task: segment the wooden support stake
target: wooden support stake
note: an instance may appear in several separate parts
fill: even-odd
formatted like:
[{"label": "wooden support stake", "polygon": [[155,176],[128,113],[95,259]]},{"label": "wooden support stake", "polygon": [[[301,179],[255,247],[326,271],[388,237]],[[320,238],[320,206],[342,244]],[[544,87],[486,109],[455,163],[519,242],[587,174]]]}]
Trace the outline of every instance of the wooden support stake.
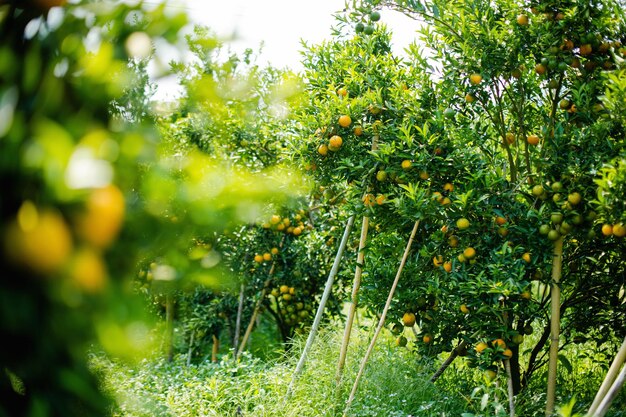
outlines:
[{"label": "wooden support stake", "polygon": [[241,322],[243,311],[244,300],[245,292],[245,284],[242,282],[241,284],[239,298],[235,327],[233,339],[233,352],[237,352],[239,342],[241,326]]},{"label": "wooden support stake", "polygon": [[620,349],[614,359],[604,380],[599,389],[591,406],[587,414],[588,417],[594,416],[597,409],[613,383],[619,372],[620,367],[626,362],[626,337],[625,337]]},{"label": "wooden support stake", "polygon": [[327,280],[323,294],[319,304],[315,318],[304,349],[302,353],[293,375],[286,395],[286,400],[290,397],[294,386],[298,378],[302,372],[308,355],[318,331],[326,303],[330,295],[333,283],[338,271],[341,259],[347,243],[348,237],[352,228],[354,220],[354,216],[351,216],[348,220],[345,228],[344,233]]},{"label": "wooden support stake", "polygon": [[509,358],[503,361],[507,376],[508,397],[509,403],[510,417],[515,417],[515,397],[512,376],[510,362]]},{"label": "wooden support stake", "polygon": [[600,404],[597,409],[593,417],[604,417],[613,401],[618,394],[624,384],[626,377],[626,365],[617,377]]},{"label": "wooden support stake", "polygon": [[551,295],[551,326],[549,359],[548,380],[546,406],[545,415],[548,417],[553,415],[555,404],[556,384],[558,356],[560,329],[560,285],[563,251],[563,236],[555,241],[553,252],[552,274]]},{"label": "wooden support stake", "polygon": [[406,246],[402,259],[395,278],[391,288],[385,305],[377,327],[364,358],[363,358],[344,411],[342,416],[346,417],[349,409],[354,399],[361,378],[368,360],[372,352],[377,339],[384,325],[386,317],[402,272],[405,265],[416,233],[420,222],[418,219],[415,223],[409,239]]},{"label": "wooden support stake", "polygon": [[444,372],[452,363],[458,356],[460,351],[466,348],[466,341],[462,340],[458,346],[454,348],[449,356],[431,378],[430,381],[434,383]]}]

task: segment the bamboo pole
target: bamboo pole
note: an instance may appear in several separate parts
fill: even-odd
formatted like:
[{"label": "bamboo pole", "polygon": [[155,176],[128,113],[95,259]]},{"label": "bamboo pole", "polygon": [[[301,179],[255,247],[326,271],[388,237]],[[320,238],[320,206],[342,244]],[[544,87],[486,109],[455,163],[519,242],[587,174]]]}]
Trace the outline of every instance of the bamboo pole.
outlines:
[{"label": "bamboo pole", "polygon": [[325,305],[330,295],[333,283],[338,271],[341,259],[347,243],[348,237],[352,228],[354,220],[354,215],[348,219],[341,242],[338,249],[321,298],[307,341],[293,375],[286,394],[286,400],[290,397],[294,386],[298,378],[302,372],[308,355],[318,331],[325,307]]},{"label": "bamboo pole", "polygon": [[556,388],[556,383],[558,356],[560,329],[560,285],[563,250],[563,236],[555,241],[553,252],[551,293],[551,326],[549,360],[547,394],[545,416],[550,417],[554,412]]},{"label": "bamboo pole", "polygon": [[604,417],[613,401],[618,394],[624,383],[626,379],[626,365],[617,377],[600,404],[597,409],[593,417]]},{"label": "bamboo pole", "polygon": [[515,412],[514,390],[511,369],[510,362],[509,358],[503,361],[507,376],[507,381],[508,395],[509,405],[510,417],[515,417],[516,413]]},{"label": "bamboo pole", "polygon": [[235,327],[233,339],[233,351],[236,352],[238,348],[241,326],[241,321],[243,312],[243,308],[245,291],[245,284],[242,282],[241,284],[238,305]]},{"label": "bamboo pole", "polygon": [[170,290],[166,296],[166,356],[168,362],[172,362],[173,358],[173,332],[174,328],[173,324],[174,312],[174,304],[172,291]]},{"label": "bamboo pole", "polygon": [[625,337],[620,349],[615,357],[605,378],[599,389],[593,402],[587,414],[588,417],[594,416],[597,409],[613,383],[619,372],[620,367],[626,362],[626,337]]},{"label": "bamboo pole", "polygon": [[[362,272],[362,268],[364,261],[364,249],[366,244],[369,225],[369,217],[363,215],[361,232],[358,249],[357,258],[357,264],[355,269],[355,273],[348,314],[346,320],[346,324],[342,341],[342,345],[340,351],[340,355],[337,366],[336,377],[336,382],[337,388],[340,384],[347,355],[347,350],[349,345],[354,318],[356,313],[356,309],[358,302],[358,293],[360,289]],[[378,148],[379,135],[374,135],[372,141],[371,150],[374,151]],[[370,191],[368,187],[368,193]]]},{"label": "bamboo pole", "polygon": [[444,372],[453,362],[458,356],[460,351],[466,347],[466,341],[462,340],[458,346],[454,348],[449,356],[431,378],[430,381],[434,383]]},{"label": "bamboo pole", "polygon": [[418,219],[415,223],[403,254],[402,259],[382,313],[377,327],[364,358],[363,358],[344,411],[342,416],[346,417],[349,409],[354,399],[361,378],[368,360],[372,352],[377,339],[384,325],[386,317],[402,272],[407,260],[415,236],[420,222]]},{"label": "bamboo pole", "polygon": [[364,261],[364,250],[366,243],[369,226],[369,217],[364,216],[362,220],[362,225],[357,257],[357,264],[356,266],[348,314],[346,319],[346,323],[336,373],[336,382],[337,386],[340,384],[346,359],[348,347],[349,343],[358,301],[358,293],[360,289],[362,272],[362,268]]},{"label": "bamboo pole", "polygon": [[253,329],[263,301],[266,295],[268,289],[271,282],[271,277],[273,274],[275,265],[275,261],[271,268],[269,273],[270,277],[264,282],[264,285],[259,298],[255,306],[254,310],[243,337],[235,356],[236,361],[245,348],[245,347]]},{"label": "bamboo pole", "polygon": [[190,338],[189,346],[188,350],[186,366],[190,366],[192,354],[193,352],[193,348],[195,333],[196,332],[192,330],[192,332]]}]

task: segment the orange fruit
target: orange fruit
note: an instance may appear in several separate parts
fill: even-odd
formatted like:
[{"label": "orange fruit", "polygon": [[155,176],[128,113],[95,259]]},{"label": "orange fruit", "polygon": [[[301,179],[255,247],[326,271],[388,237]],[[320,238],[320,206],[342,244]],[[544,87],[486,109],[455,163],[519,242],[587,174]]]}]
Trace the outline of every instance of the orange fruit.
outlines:
[{"label": "orange fruit", "polygon": [[337,93],[339,96],[346,97],[348,93],[347,89],[343,87],[342,87],[337,90]]},{"label": "orange fruit", "polygon": [[432,336],[429,334],[425,334],[422,339],[425,344],[428,344],[432,342]]},{"label": "orange fruit", "polygon": [[413,163],[409,160],[403,160],[401,164],[402,169],[407,170],[411,168],[412,164]]},{"label": "orange fruit", "polygon": [[262,255],[264,261],[270,261],[272,259],[272,255],[269,253],[267,252]]},{"label": "orange fruit", "polygon": [[454,248],[458,246],[459,242],[459,238],[457,236],[453,235],[448,238],[448,244],[452,247]]},{"label": "orange fruit", "polygon": [[361,136],[363,133],[363,128],[360,126],[356,126],[353,130],[354,135],[357,136]]},{"label": "orange fruit", "polygon": [[451,192],[455,189],[454,188],[453,184],[449,183],[445,183],[443,187],[443,190],[447,192]]},{"label": "orange fruit", "polygon": [[402,335],[396,339],[396,345],[400,347],[404,347],[406,346],[408,341],[406,337]]},{"label": "orange fruit", "polygon": [[412,327],[415,325],[416,321],[416,317],[414,313],[410,312],[405,312],[402,318],[403,325],[406,327]]},{"label": "orange fruit", "polygon": [[92,294],[101,292],[107,284],[107,274],[106,267],[101,255],[95,250],[91,248],[82,248],[76,252],[71,262],[70,272],[69,276],[75,284],[84,291]]},{"label": "orange fruit", "polygon": [[611,236],[613,233],[613,226],[610,224],[604,224],[601,229],[603,235],[606,236]]},{"label": "orange fruit", "polygon": [[89,195],[85,203],[85,211],[78,217],[76,225],[76,232],[80,238],[98,248],[105,248],[111,245],[117,236],[121,228],[125,213],[125,199],[123,193],[114,185],[107,186],[93,190]]},{"label": "orange fruit", "polygon": [[579,50],[581,55],[584,56],[589,55],[591,54],[593,49],[591,45],[589,44],[584,44],[580,46]]},{"label": "orange fruit", "polygon": [[527,15],[523,14],[521,14],[517,16],[516,21],[518,25],[522,26],[526,26],[529,24],[529,20]]},{"label": "orange fruit", "polygon": [[493,341],[492,344],[494,346],[504,349],[506,348],[506,344],[504,340],[502,339],[497,339]]},{"label": "orange fruit", "polygon": [[443,258],[441,255],[437,255],[433,257],[433,265],[437,267],[442,266],[443,262]]},{"label": "orange fruit", "polygon": [[476,99],[477,98],[473,95],[468,93],[465,97],[465,101],[468,103],[473,103]]},{"label": "orange fruit", "polygon": [[502,354],[508,359],[510,359],[513,355],[512,349],[506,348]]},{"label": "orange fruit", "polygon": [[546,73],[547,69],[548,68],[544,65],[540,63],[535,66],[535,72],[540,75],[544,75]]},{"label": "orange fruit", "polygon": [[582,201],[582,197],[580,193],[576,192],[575,192],[568,194],[568,202],[573,205],[577,205]]},{"label": "orange fruit", "polygon": [[284,301],[290,301],[292,299],[292,295],[288,293],[284,293],[286,294],[282,294],[282,297]]},{"label": "orange fruit", "polygon": [[370,207],[374,205],[376,201],[376,200],[373,194],[369,193],[367,195],[366,193],[362,199],[362,200],[365,206]]},{"label": "orange fruit", "polygon": [[351,117],[348,115],[341,115],[338,120],[338,124],[342,127],[346,128],[350,126],[352,122]]},{"label": "orange fruit", "polygon": [[506,142],[510,145],[514,143],[515,141],[515,135],[511,132],[507,132],[505,136],[505,138]]},{"label": "orange fruit", "polygon": [[376,198],[376,202],[378,205],[382,205],[383,204],[385,200],[385,196],[381,194],[379,194]]},{"label": "orange fruit", "polygon": [[461,230],[465,230],[466,229],[470,226],[470,221],[465,218],[459,218],[456,223],[457,227]]},{"label": "orange fruit", "polygon": [[329,150],[327,145],[325,144],[320,144],[317,150],[320,155],[325,156],[328,154],[328,150]]},{"label": "orange fruit", "polygon": [[70,231],[63,217],[57,212],[51,209],[38,210],[32,202],[25,202],[18,211],[17,219],[7,226],[4,242],[5,248],[8,258],[39,273],[46,274],[57,272],[63,267],[68,260],[72,252],[73,244]]},{"label": "orange fruit", "polygon": [[337,135],[335,135],[330,138],[329,143],[328,149],[334,152],[340,149],[343,143],[343,141],[341,137]]},{"label": "orange fruit", "polygon": [[254,261],[258,263],[262,263],[263,261],[263,256],[259,254],[256,254],[254,257]]},{"label": "orange fruit", "polygon": [[527,252],[522,255],[522,259],[527,263],[530,263],[531,261],[531,254],[528,252]]},{"label": "orange fruit", "polygon": [[470,82],[475,85],[477,85],[481,83],[482,79],[483,79],[481,75],[477,73],[474,73],[469,76],[469,78]]},{"label": "orange fruit", "polygon": [[463,252],[463,256],[467,259],[471,260],[472,259],[476,256],[476,252],[474,248],[470,247],[466,247]]},{"label": "orange fruit", "polygon": [[272,217],[270,219],[270,223],[273,225],[275,225],[281,222],[281,220],[282,220],[280,216],[275,214],[276,215],[272,215]]},{"label": "orange fruit", "polygon": [[447,273],[451,272],[452,268],[452,263],[449,261],[447,261],[443,263],[443,268]]},{"label": "orange fruit", "polygon": [[289,287],[289,294],[294,295],[295,295],[296,291],[294,287]]},{"label": "orange fruit", "polygon": [[442,205],[450,205],[451,203],[451,199],[447,197],[444,198],[440,201]]},{"label": "orange fruit", "polygon": [[419,175],[420,179],[425,180],[426,180],[430,177],[429,176],[428,172],[424,171],[421,171]]},{"label": "orange fruit", "polygon": [[460,311],[464,314],[468,314],[470,311],[468,307],[466,306],[468,305],[462,304],[460,307]]},{"label": "orange fruit", "polygon": [[279,249],[276,247],[272,247],[270,251],[272,255],[277,255],[279,253]]},{"label": "orange fruit", "polygon": [[500,236],[505,237],[508,235],[509,231],[506,227],[499,227],[497,230],[497,232]]},{"label": "orange fruit", "polygon": [[623,223],[617,223],[612,226],[612,234],[616,237],[622,238],[622,237],[626,236],[626,228]]},{"label": "orange fruit", "polygon": [[501,216],[497,216],[495,219],[496,224],[500,226],[504,225],[507,221],[507,219]]},{"label": "orange fruit", "polygon": [[279,288],[279,290],[281,294],[285,294],[289,293],[289,286],[282,284]]},{"label": "orange fruit", "polygon": [[482,353],[484,350],[488,348],[488,345],[484,342],[480,342],[475,346],[475,350],[479,353]]},{"label": "orange fruit", "polygon": [[304,227],[299,226],[294,228],[292,233],[294,236],[298,236],[302,234],[303,228]]},{"label": "orange fruit", "polygon": [[494,380],[495,379],[497,375],[496,371],[495,371],[491,369],[486,369],[484,372],[485,377],[490,381]]},{"label": "orange fruit", "polygon": [[528,136],[527,139],[528,144],[535,146],[539,144],[540,138],[536,135],[532,134]]}]

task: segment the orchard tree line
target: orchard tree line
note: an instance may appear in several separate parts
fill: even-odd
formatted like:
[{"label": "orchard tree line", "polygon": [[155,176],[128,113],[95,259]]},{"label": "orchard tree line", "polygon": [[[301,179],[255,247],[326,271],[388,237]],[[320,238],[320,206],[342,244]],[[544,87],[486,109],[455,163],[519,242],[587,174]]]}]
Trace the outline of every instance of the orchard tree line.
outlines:
[{"label": "orchard tree line", "polygon": [[[337,382],[340,386],[347,352],[357,309],[396,335],[398,348],[407,348],[441,366],[433,381],[455,360],[482,371],[487,413],[514,415],[525,390],[537,388],[536,378],[547,381],[546,416],[564,399],[558,396],[557,368],[571,366],[560,352],[570,344],[593,344],[612,359],[626,333],[626,202],[626,68],[626,20],[622,1],[348,1],[330,40],[317,45],[303,45],[303,73],[258,66],[254,52],[231,54],[207,27],[186,31],[187,17],[162,5],[28,0],[0,4],[0,146],[2,269],[0,304],[4,344],[0,350],[0,415],[103,415],[109,405],[85,359],[96,346],[111,356],[131,360],[155,352],[192,361],[231,359],[275,336],[288,350],[294,337],[318,326],[345,320],[344,346],[338,354]],[[155,86],[146,72],[151,61],[159,63],[158,44],[169,44],[192,55],[161,65],[178,78],[183,94],[175,103],[152,103]],[[388,8],[414,18],[418,38],[401,57],[392,54],[392,32],[383,22]],[[333,259],[342,260],[326,308],[319,308]],[[353,224],[360,227],[360,236],[348,234]],[[342,259],[342,234],[349,237]],[[356,379],[345,413],[357,391]]]}]

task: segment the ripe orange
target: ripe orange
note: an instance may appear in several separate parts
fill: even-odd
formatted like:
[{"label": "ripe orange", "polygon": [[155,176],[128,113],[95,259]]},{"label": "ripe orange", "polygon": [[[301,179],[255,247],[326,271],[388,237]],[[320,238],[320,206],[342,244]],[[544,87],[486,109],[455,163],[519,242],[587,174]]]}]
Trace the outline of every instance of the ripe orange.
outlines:
[{"label": "ripe orange", "polygon": [[485,377],[490,381],[494,380],[495,379],[497,375],[496,371],[495,371],[491,369],[486,369],[484,372]]},{"label": "ripe orange", "polygon": [[357,136],[361,136],[363,134],[363,130],[362,126],[356,126],[353,130],[354,135]]},{"label": "ripe orange", "polygon": [[328,150],[329,150],[327,145],[325,144],[320,144],[317,150],[320,155],[325,156],[328,154]]},{"label": "ripe orange", "polygon": [[510,359],[513,355],[512,349],[506,348],[502,354],[508,359]]},{"label": "ripe orange", "polygon": [[335,135],[330,138],[329,143],[328,149],[334,152],[338,151],[341,147],[343,143],[343,141],[341,137],[337,135]]},{"label": "ripe orange", "polygon": [[346,128],[350,126],[352,122],[351,117],[348,115],[341,115],[338,120],[338,124],[342,127]]},{"label": "ripe orange", "polygon": [[420,179],[425,180],[426,180],[430,177],[429,176],[428,172],[424,171],[421,171],[419,175]]},{"label": "ripe orange", "polygon": [[447,273],[451,272],[452,268],[452,263],[449,261],[447,261],[443,263],[443,268]]},{"label": "ripe orange", "polygon": [[622,238],[622,237],[626,236],[626,228],[623,223],[618,223],[613,225],[612,230],[613,235],[616,237]]},{"label": "ripe orange", "polygon": [[264,261],[270,261],[272,259],[272,255],[269,253],[267,252],[262,255]]},{"label": "ripe orange", "polygon": [[337,93],[339,96],[346,97],[348,93],[347,89],[343,87],[342,87],[337,90]]},{"label": "ripe orange", "polygon": [[476,99],[477,98],[473,95],[468,93],[465,97],[465,101],[468,103],[473,103]]},{"label": "ripe orange", "polygon": [[413,163],[409,160],[403,160],[401,164],[402,169],[407,170],[411,168],[412,164]]},{"label": "ripe orange", "polygon": [[476,252],[474,248],[470,247],[466,247],[463,252],[463,256],[467,259],[471,260],[472,259],[476,256]]},{"label": "ripe orange", "polygon": [[376,179],[381,182],[382,182],[386,180],[388,176],[385,170],[379,170],[376,174]]},{"label": "ripe orange", "polygon": [[284,284],[279,287],[279,290],[281,294],[285,294],[289,293],[289,286]]},{"label": "ripe orange", "polygon": [[447,184],[444,184],[443,189],[444,191],[451,192],[455,189],[454,188],[453,184],[449,183],[445,183]]},{"label": "ripe orange", "polygon": [[529,24],[529,20],[527,15],[523,14],[521,14],[517,16],[516,20],[518,25],[522,26],[526,26]]},{"label": "ripe orange", "polygon": [[611,236],[613,233],[613,226],[610,224],[604,224],[601,229],[603,235],[609,237],[607,236]]},{"label": "ripe orange", "polygon": [[277,255],[279,253],[279,249],[276,247],[272,247],[270,251],[272,255]]},{"label": "ripe orange", "polygon": [[87,198],[85,205],[85,212],[77,218],[76,230],[77,234],[85,241],[99,248],[105,248],[111,245],[117,236],[121,228],[125,213],[125,199],[121,190],[114,185],[109,185],[105,187],[93,190]]},{"label": "ripe orange", "polygon": [[443,234],[444,232],[444,234],[448,232],[448,226],[444,224],[440,229]]},{"label": "ripe orange", "polygon": [[522,258],[526,263],[530,263],[531,261],[531,254],[529,252],[525,252],[522,256]]},{"label": "ripe orange", "polygon": [[403,325],[406,327],[412,327],[415,325],[416,321],[416,317],[414,313],[410,312],[405,312],[402,318]]},{"label": "ripe orange", "polygon": [[544,75],[546,73],[547,69],[548,68],[544,65],[540,63],[535,66],[535,72],[540,75]]},{"label": "ripe orange", "polygon": [[73,246],[71,234],[65,221],[59,213],[50,209],[43,209],[39,211],[32,202],[26,202],[19,208],[17,219],[7,226],[4,242],[7,256],[12,260],[27,267],[36,272],[46,274],[57,272],[65,265],[71,254]]},{"label": "ripe orange", "polygon": [[477,73],[474,73],[470,75],[469,79],[472,84],[477,85],[481,83],[482,79],[483,79],[481,75]]},{"label": "ripe orange", "polygon": [[292,233],[293,233],[294,236],[298,236],[302,234],[303,230],[303,227],[299,226],[297,227],[295,227]]},{"label": "ripe orange", "polygon": [[505,237],[508,235],[509,231],[506,227],[499,227],[497,230],[497,232],[500,236]]},{"label": "ripe orange", "polygon": [[425,344],[428,344],[432,342],[432,336],[429,334],[425,334],[422,339]]},{"label": "ripe orange", "polygon": [[465,230],[466,229],[470,226],[470,221],[465,218],[459,218],[456,223],[457,227],[461,230]]},{"label": "ripe orange", "polygon": [[294,287],[289,287],[289,294],[294,295],[295,295],[296,291]]},{"label": "ripe orange", "polygon": [[540,140],[538,136],[533,134],[532,134],[527,137],[527,142],[531,145],[535,146],[538,145]]},{"label": "ripe orange", "polygon": [[270,219],[270,223],[273,225],[275,225],[281,222],[282,219],[281,218],[279,215],[274,214]]},{"label": "ripe orange", "polygon": [[451,203],[451,199],[447,197],[444,198],[440,201],[442,205],[450,205]]},{"label": "ripe orange", "polygon": [[470,311],[468,307],[466,306],[468,305],[462,304],[460,307],[460,311],[464,314],[468,314]]},{"label": "ripe orange", "polygon": [[263,261],[263,256],[260,254],[256,254],[254,257],[254,261],[258,263],[262,263]]},{"label": "ripe orange", "polygon": [[286,294],[282,294],[282,297],[284,301],[290,301],[292,299],[292,295],[288,293],[284,293]]},{"label": "ripe orange", "polygon": [[369,193],[363,196],[362,200],[365,206],[370,207],[374,205],[376,201],[376,200],[373,194]]},{"label": "ripe orange", "polygon": [[475,350],[479,353],[482,353],[484,350],[488,348],[488,345],[484,342],[480,342],[475,346]]},{"label": "ripe orange", "polygon": [[507,221],[507,219],[501,216],[497,216],[495,219],[496,224],[500,226],[504,225]]},{"label": "ripe orange", "polygon": [[437,267],[442,266],[443,262],[443,258],[441,255],[437,255],[433,257],[433,263],[435,267]]},{"label": "ripe orange", "polygon": [[496,339],[492,341],[492,345],[496,347],[498,347],[504,349],[506,348],[506,344],[504,340],[502,339]]},{"label": "ripe orange", "polygon": [[515,142],[515,135],[511,132],[507,132],[505,136],[505,139],[508,144],[511,145]]},{"label": "ripe orange", "polygon": [[70,277],[75,284],[84,291],[92,294],[101,292],[104,288],[107,282],[107,273],[105,265],[101,255],[95,250],[91,248],[83,248],[76,252],[71,262]]},{"label": "ripe orange", "polygon": [[454,248],[458,246],[459,242],[459,238],[457,236],[453,235],[448,238],[448,244],[452,247]]},{"label": "ripe orange", "polygon": [[379,194],[376,198],[376,202],[378,205],[382,205],[383,204],[385,200],[385,196],[381,194]]}]

